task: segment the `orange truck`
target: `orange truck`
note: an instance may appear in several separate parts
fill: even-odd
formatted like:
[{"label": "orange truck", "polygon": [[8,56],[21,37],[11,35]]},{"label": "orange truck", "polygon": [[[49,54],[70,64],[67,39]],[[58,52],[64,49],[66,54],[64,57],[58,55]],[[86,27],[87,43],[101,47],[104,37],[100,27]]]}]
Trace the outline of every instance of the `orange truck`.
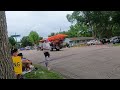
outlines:
[{"label": "orange truck", "polygon": [[48,38],[49,42],[50,41],[51,50],[52,52],[55,48],[56,51],[60,51],[58,50],[62,49],[63,44],[63,40],[66,39],[64,38],[68,36],[64,34],[59,34],[49,37]]},{"label": "orange truck", "polygon": [[63,44],[62,46],[63,42],[63,40],[55,40],[57,41],[52,41],[50,42],[51,50],[52,52],[55,48],[56,51],[60,51],[58,50],[62,49]]}]

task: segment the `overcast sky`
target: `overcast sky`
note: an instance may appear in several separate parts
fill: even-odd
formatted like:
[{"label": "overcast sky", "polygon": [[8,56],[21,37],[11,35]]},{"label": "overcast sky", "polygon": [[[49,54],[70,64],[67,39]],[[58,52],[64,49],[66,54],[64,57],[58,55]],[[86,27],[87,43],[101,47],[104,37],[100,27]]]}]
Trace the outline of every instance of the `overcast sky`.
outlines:
[{"label": "overcast sky", "polygon": [[71,14],[73,12],[71,11],[7,11],[6,14],[7,19],[8,33],[9,36],[14,34],[16,33],[21,35],[21,37],[28,35],[31,30],[37,31],[38,32],[40,36],[45,37],[46,37],[52,32],[59,32],[61,27],[61,31],[65,31],[68,30],[70,25],[71,25],[67,20],[66,16],[67,14]]}]

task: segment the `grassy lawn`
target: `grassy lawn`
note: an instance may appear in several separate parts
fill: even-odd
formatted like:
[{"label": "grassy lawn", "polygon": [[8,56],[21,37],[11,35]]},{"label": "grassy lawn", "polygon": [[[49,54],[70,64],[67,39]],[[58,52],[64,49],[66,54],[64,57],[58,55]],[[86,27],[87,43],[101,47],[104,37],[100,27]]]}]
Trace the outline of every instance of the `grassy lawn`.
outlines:
[{"label": "grassy lawn", "polygon": [[71,47],[84,47],[88,45],[84,44],[81,44],[79,45],[75,45]]},{"label": "grassy lawn", "polygon": [[24,75],[25,78],[28,79],[63,79],[63,76],[56,72],[52,71],[48,71],[46,68],[39,65],[35,65],[36,68],[37,66],[38,70],[34,71],[31,72]]},{"label": "grassy lawn", "polygon": [[119,44],[113,44],[113,46],[120,46],[120,42]]}]

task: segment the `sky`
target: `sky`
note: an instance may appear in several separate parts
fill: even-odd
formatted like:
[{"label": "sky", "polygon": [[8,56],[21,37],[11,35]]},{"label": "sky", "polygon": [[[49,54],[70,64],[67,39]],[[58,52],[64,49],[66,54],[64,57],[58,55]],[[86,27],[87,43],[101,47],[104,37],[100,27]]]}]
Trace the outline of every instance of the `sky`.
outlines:
[{"label": "sky", "polygon": [[61,31],[66,31],[68,30],[70,25],[71,25],[70,21],[69,23],[66,17],[67,14],[72,14],[73,11],[6,11],[7,24],[8,34],[9,36],[15,34],[15,33],[21,35],[21,37],[17,39],[21,40],[20,39],[24,36],[27,36],[30,32],[30,31],[34,30],[32,31],[37,31],[39,35],[43,37],[47,37],[51,32],[59,32],[61,27]]}]

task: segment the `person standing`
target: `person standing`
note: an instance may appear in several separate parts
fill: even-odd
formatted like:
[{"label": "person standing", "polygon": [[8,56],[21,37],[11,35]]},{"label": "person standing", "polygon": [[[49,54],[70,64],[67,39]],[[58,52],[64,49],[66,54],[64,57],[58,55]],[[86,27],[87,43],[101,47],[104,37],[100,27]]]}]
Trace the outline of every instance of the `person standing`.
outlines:
[{"label": "person standing", "polygon": [[43,45],[44,41],[41,41],[41,49],[40,47],[41,51],[43,51]]},{"label": "person standing", "polygon": [[49,62],[50,60],[50,51],[51,47],[49,41],[46,39],[45,38],[42,48],[43,48],[43,52],[45,57],[45,64],[48,70],[50,70]]},{"label": "person standing", "polygon": [[18,56],[18,49],[15,49],[11,51],[12,58],[14,66],[14,71],[17,79],[23,79],[22,72],[22,60],[20,56]]}]

